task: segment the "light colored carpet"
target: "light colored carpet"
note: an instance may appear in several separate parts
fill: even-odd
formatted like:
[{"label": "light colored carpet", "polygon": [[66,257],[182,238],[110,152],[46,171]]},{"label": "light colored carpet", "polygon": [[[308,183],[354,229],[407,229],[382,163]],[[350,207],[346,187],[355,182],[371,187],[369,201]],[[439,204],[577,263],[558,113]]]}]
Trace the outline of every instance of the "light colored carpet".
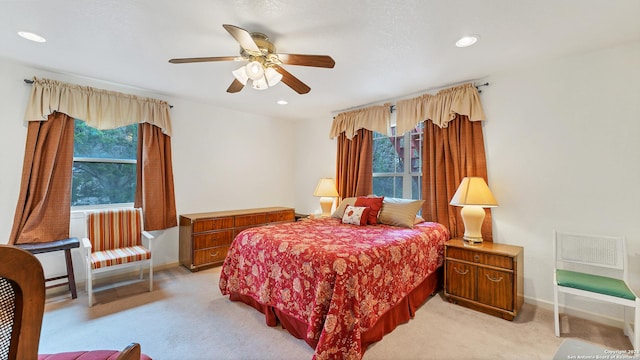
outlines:
[{"label": "light colored carpet", "polygon": [[[86,293],[81,290],[74,301],[67,294],[47,298],[39,352],[44,353],[91,349],[121,349],[131,342],[140,342],[143,351],[156,360],[243,359],[311,359],[314,351],[303,341],[295,338],[280,327],[271,328],[265,324],[264,315],[241,303],[232,302],[221,295],[218,286],[220,267],[192,273],[181,267],[156,272],[153,293],[146,292],[147,281],[134,281],[121,287],[108,287],[96,294],[96,306],[87,308]],[[440,294],[436,294],[421,307],[413,320],[400,326],[368,349],[364,356],[364,360],[385,359],[552,359],[565,338],[576,338],[611,349],[630,349],[631,345],[622,330],[570,317],[570,331],[558,339],[553,334],[553,312],[526,304],[516,319],[512,322],[448,303]]]}]

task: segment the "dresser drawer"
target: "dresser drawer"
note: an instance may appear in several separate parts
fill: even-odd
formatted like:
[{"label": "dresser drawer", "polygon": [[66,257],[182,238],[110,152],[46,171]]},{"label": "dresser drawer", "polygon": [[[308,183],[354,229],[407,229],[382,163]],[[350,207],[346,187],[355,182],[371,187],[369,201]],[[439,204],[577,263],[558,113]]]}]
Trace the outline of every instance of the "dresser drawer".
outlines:
[{"label": "dresser drawer", "polygon": [[447,247],[447,257],[480,264],[507,269],[513,269],[513,259],[512,257],[467,250],[451,247]]},{"label": "dresser drawer", "polygon": [[199,266],[204,265],[212,263],[223,262],[229,249],[229,245],[221,246],[215,247],[194,251],[193,266]]},{"label": "dresser drawer", "polygon": [[295,215],[294,211],[278,211],[280,212],[275,212],[267,213],[267,221],[268,223],[275,222],[294,221],[295,219]]},{"label": "dresser drawer", "polygon": [[217,246],[228,245],[232,242],[233,238],[233,230],[226,230],[222,231],[218,231],[206,233],[198,234],[193,236],[193,249],[198,250]]},{"label": "dresser drawer", "polygon": [[234,217],[224,217],[226,218],[206,219],[198,220],[193,223],[193,233],[217,230],[231,228],[234,226]]},{"label": "dresser drawer", "polygon": [[264,224],[266,220],[266,215],[263,213],[259,214],[252,214],[246,215],[236,216],[235,223],[235,227],[248,227],[252,225],[257,225]]}]

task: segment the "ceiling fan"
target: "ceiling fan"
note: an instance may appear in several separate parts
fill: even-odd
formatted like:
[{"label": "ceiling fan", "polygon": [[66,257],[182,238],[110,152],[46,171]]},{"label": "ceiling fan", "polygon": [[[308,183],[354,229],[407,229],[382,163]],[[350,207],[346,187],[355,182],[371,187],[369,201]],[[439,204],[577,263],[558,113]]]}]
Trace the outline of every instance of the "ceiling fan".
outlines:
[{"label": "ceiling fan", "polygon": [[312,89],[283,68],[281,64],[329,68],[334,68],[335,62],[330,56],[322,55],[289,54],[277,53],[275,47],[265,34],[254,32],[250,33],[246,30],[233,25],[225,24],[223,26],[240,45],[240,56],[207,57],[170,59],[169,62],[175,64],[202,62],[229,61],[244,61],[248,63],[232,72],[235,78],[226,91],[232,93],[240,92],[250,79],[252,88],[262,90],[275,85],[281,81],[300,94],[306,94]]}]

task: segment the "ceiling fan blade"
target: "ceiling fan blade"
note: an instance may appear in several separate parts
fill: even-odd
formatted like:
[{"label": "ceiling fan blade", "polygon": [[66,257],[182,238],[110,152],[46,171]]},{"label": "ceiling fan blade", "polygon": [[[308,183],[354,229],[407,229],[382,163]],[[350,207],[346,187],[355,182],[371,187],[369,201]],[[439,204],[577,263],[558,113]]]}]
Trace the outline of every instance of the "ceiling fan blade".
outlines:
[{"label": "ceiling fan blade", "polygon": [[170,59],[169,62],[175,64],[189,63],[202,62],[226,61],[241,61],[246,60],[239,56],[225,56],[223,57],[209,57],[187,58],[180,58]]},{"label": "ceiling fan blade", "polygon": [[283,68],[277,65],[273,65],[274,69],[283,76],[281,81],[283,82],[295,91],[300,94],[306,94],[311,90],[310,87],[305,84],[293,75],[287,71]]},{"label": "ceiling fan blade", "polygon": [[234,79],[234,80],[228,88],[227,91],[229,93],[236,93],[241,91],[244,87],[244,86],[241,82],[236,79]]},{"label": "ceiling fan blade", "polygon": [[280,61],[285,64],[291,65],[310,66],[315,67],[332,68],[335,66],[335,62],[330,56],[324,55],[316,55],[294,54],[277,54]]},{"label": "ceiling fan blade", "polygon": [[249,32],[239,27],[233,25],[225,24],[223,26],[235,39],[239,43],[242,48],[250,54],[256,56],[262,55],[261,51],[254,41]]}]

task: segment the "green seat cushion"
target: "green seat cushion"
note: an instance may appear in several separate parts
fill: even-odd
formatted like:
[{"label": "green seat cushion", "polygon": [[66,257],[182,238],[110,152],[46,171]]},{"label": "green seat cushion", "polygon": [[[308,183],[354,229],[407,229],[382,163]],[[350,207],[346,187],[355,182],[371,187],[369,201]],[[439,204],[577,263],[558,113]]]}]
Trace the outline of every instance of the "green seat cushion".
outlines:
[{"label": "green seat cushion", "polygon": [[565,270],[557,269],[556,274],[557,281],[559,286],[569,287],[612,296],[632,300],[636,298],[624,281],[619,279]]}]

